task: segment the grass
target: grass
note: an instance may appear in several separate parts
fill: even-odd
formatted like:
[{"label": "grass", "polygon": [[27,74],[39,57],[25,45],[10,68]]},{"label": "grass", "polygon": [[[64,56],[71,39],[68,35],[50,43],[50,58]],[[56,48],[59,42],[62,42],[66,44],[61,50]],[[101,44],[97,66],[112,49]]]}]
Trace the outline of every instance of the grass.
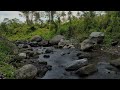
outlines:
[{"label": "grass", "polygon": [[6,78],[10,79],[14,78],[14,75],[15,69],[12,65],[8,64],[8,63],[10,59],[9,55],[10,55],[12,51],[13,51],[11,47],[13,45],[9,45],[11,44],[7,42],[9,41],[1,40],[0,43],[0,73],[4,74]]},{"label": "grass", "polygon": [[3,73],[4,76],[8,79],[14,79],[14,74],[16,69],[11,65],[2,61],[0,61],[0,72]]},{"label": "grass", "polygon": [[47,40],[53,37],[54,36],[54,32],[44,28],[42,29],[40,28],[32,32],[27,32],[27,31],[24,33],[20,32],[22,33],[18,33],[14,35],[12,35],[8,37],[10,41],[11,39],[11,41],[18,40],[28,40],[32,37],[36,35],[40,35],[41,36],[45,39]]}]

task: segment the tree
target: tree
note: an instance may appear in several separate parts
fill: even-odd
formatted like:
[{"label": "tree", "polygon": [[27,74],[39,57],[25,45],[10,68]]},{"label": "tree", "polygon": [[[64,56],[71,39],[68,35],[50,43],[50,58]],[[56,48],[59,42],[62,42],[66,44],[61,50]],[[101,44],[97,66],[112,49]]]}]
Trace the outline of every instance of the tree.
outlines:
[{"label": "tree", "polygon": [[73,35],[72,32],[72,23],[71,19],[72,13],[71,11],[68,11],[68,15],[69,25],[68,34],[68,38],[69,38]]},{"label": "tree", "polygon": [[106,15],[107,22],[106,26],[109,26],[109,28],[105,29],[109,32],[114,32],[112,31],[117,32],[118,31],[120,27],[120,22],[119,24],[120,20],[120,11],[105,11]]},{"label": "tree", "polygon": [[62,12],[58,11],[57,10],[56,15],[58,23],[58,29],[59,29],[61,22],[61,18],[60,20],[61,14],[61,13]]},{"label": "tree", "polygon": [[33,24],[35,13],[37,13],[37,11],[19,11],[22,13],[18,14],[22,17],[25,17],[27,25],[28,24],[29,25]]},{"label": "tree", "polygon": [[61,15],[63,18],[63,22],[65,19],[65,15],[66,17],[65,11],[63,11],[62,10]]},{"label": "tree", "polygon": [[18,14],[22,17],[25,17],[26,21],[27,24],[30,25],[30,18],[29,20],[30,11],[19,11],[22,13]]},{"label": "tree", "polygon": [[30,23],[33,24],[33,22],[34,20],[33,21],[35,13],[37,13],[37,11],[30,11]]},{"label": "tree", "polygon": [[56,11],[44,11],[46,12],[49,19],[49,22],[52,23],[54,22],[53,18],[54,20],[54,13],[55,15]]},{"label": "tree", "polygon": [[72,12],[71,11],[68,11],[68,19],[71,24],[71,20]]},{"label": "tree", "polygon": [[80,16],[80,12],[78,11],[76,16],[79,18]]},{"label": "tree", "polygon": [[94,18],[96,14],[95,11],[81,11],[84,13],[82,15],[84,19],[84,31],[89,31],[87,30],[93,29],[91,28],[95,25],[94,21]]},{"label": "tree", "polygon": [[40,13],[39,12],[35,12],[34,17],[35,15],[35,20],[34,20],[36,24],[39,20],[40,18]]}]

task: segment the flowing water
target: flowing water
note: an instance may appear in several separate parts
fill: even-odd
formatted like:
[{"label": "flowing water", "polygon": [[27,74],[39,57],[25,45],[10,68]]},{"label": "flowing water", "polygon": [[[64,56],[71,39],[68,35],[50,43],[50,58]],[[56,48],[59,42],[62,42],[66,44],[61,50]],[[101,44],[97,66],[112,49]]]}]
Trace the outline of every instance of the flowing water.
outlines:
[{"label": "flowing water", "polygon": [[[82,78],[84,77],[79,77],[78,75],[74,74],[74,72],[73,71],[69,72],[71,71],[67,71],[66,72],[65,67],[70,61],[76,60],[79,58],[75,55],[79,52],[81,52],[80,50],[76,49],[56,49],[52,47],[45,47],[43,48],[36,48],[33,50],[36,50],[37,49],[39,52],[44,51],[48,48],[52,48],[53,49],[53,53],[45,54],[43,54],[39,55],[39,59],[37,60],[42,61],[47,61],[48,65],[51,65],[52,66],[52,70],[47,71],[47,73],[40,79],[85,79],[83,78],[90,79],[117,79],[115,78],[120,79],[120,75],[118,71],[117,75],[116,73],[112,73],[108,71],[107,71],[105,67],[107,66],[110,67],[108,66],[112,67],[109,64],[97,65],[98,69],[98,72],[94,73],[93,75],[89,75],[89,76]],[[118,58],[120,56],[109,54],[111,53],[107,53],[100,51],[96,51],[94,52],[90,52],[92,56],[92,59],[89,60],[89,63],[92,63],[97,64],[99,62],[104,62],[106,63],[110,61]],[[44,58],[43,56],[45,55],[50,55],[50,57],[48,58]]]}]

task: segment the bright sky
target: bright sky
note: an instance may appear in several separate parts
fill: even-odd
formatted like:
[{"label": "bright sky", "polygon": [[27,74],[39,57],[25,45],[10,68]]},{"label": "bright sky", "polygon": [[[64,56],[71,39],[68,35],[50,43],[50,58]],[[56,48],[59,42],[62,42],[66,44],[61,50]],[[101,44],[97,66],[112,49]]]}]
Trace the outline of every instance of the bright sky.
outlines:
[{"label": "bright sky", "polygon": [[[0,11],[0,22],[1,22],[5,19],[3,18],[7,18],[11,19],[16,18],[20,20],[21,21],[25,21],[25,18],[19,16],[19,13],[21,12],[17,11]],[[77,14],[77,11],[72,11],[72,14],[75,15]],[[67,13],[69,11],[64,11]],[[45,18],[41,18],[44,20],[45,20]],[[67,17],[67,16],[66,15],[66,17]]]},{"label": "bright sky", "polygon": [[21,20],[19,21],[24,21],[24,18],[19,16],[19,12],[17,11],[0,11],[0,22],[4,20],[4,18],[8,18],[11,19],[16,18]]},{"label": "bright sky", "polygon": [[[20,20],[20,21],[24,21],[25,19],[24,18],[19,16],[19,13],[21,12],[17,11],[0,11],[0,22],[1,22],[5,19],[3,18],[7,18],[11,19],[16,18]],[[78,11],[72,11],[73,13],[74,16],[77,12]]]}]

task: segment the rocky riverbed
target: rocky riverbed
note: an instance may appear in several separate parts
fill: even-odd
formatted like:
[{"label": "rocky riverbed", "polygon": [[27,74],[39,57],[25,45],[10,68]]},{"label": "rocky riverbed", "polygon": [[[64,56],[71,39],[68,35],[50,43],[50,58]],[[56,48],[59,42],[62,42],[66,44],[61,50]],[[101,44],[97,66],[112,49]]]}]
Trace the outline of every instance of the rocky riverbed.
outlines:
[{"label": "rocky riverbed", "polygon": [[[14,58],[13,61],[9,62],[11,63],[19,69],[16,72],[16,78],[19,79],[120,79],[120,70],[119,68],[120,64],[119,55],[106,52],[100,48],[94,49],[93,46],[97,43],[94,41],[98,41],[101,42],[103,38],[100,37],[100,40],[99,38],[100,34],[102,37],[105,35],[97,32],[90,35],[91,37],[85,41],[83,41],[82,48],[83,49],[79,49],[75,47],[67,40],[64,43],[64,37],[59,35],[55,37],[50,41],[48,41],[42,40],[42,38],[38,36],[32,38],[31,42],[21,42],[23,43],[18,42],[15,44],[19,47],[19,51],[20,51],[17,57],[18,58]],[[93,41],[93,37],[91,36],[95,36]]]}]

